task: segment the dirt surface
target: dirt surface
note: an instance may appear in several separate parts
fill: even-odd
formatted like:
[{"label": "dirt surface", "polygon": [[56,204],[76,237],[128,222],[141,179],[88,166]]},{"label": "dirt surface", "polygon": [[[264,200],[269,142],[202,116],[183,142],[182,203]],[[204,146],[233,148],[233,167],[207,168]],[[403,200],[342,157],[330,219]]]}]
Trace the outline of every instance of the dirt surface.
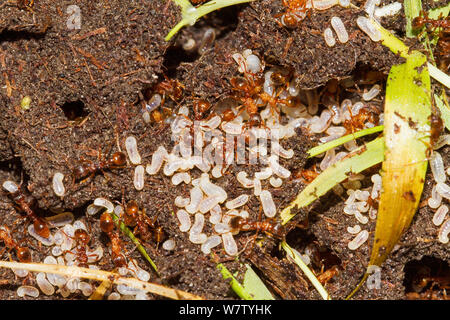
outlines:
[{"label": "dirt surface", "polygon": [[[131,1],[57,1],[35,0],[32,8],[19,8],[14,1],[0,3],[0,181],[11,180],[22,183],[37,200],[40,214],[50,216],[56,212],[71,211],[91,227],[91,248],[101,244],[107,251],[109,239],[99,228],[99,216],[85,216],[86,207],[97,197],[104,197],[119,203],[134,200],[144,207],[151,218],[157,218],[167,237],[176,240],[176,250],[167,252],[151,240],[145,247],[161,272],[158,278],[132,244],[123,237],[124,251],[152,274],[151,281],[199,295],[207,299],[238,299],[216,267],[217,261],[205,255],[179,230],[174,203],[175,196],[189,197],[189,189],[182,184],[175,187],[163,173],[146,177],[144,190],[138,191],[133,187],[134,165],[129,162],[126,167],[98,172],[81,183],[72,179],[71,174],[82,158],[97,161],[99,152],[104,158],[117,151],[125,151],[125,138],[132,135],[137,139],[143,163],[150,163],[154,152],[161,145],[172,150],[170,126],[163,122],[145,123],[142,119],[142,105],[152,94],[154,86],[167,78],[178,80],[184,87],[182,100],[177,104],[169,99],[166,104],[171,109],[184,104],[191,109],[195,98],[207,99],[217,110],[233,92],[230,79],[239,75],[231,54],[250,48],[268,65],[290,68],[297,75],[296,84],[302,89],[317,89],[320,93],[332,79],[342,80],[361,77],[368,71],[376,71],[379,77],[385,78],[391,66],[402,61],[385,47],[370,40],[356,25],[356,19],[364,10],[335,7],[325,11],[312,11],[295,30],[280,25],[278,16],[285,11],[280,0],[261,0],[212,13],[194,26],[182,29],[175,39],[166,43],[163,38],[180,19],[180,9],[170,1],[139,0]],[[371,239],[356,251],[349,250],[347,244],[354,237],[345,230],[354,225],[354,219],[342,213],[345,199],[331,192],[298,214],[287,235],[287,242],[301,252],[308,247],[317,253],[311,264],[316,273],[337,270],[325,286],[332,298],[343,299],[351,292],[363,274],[369,260]],[[444,269],[450,258],[448,247],[437,241],[437,229],[431,221],[434,212],[425,205],[419,209],[410,228],[382,268],[383,284],[379,290],[360,289],[355,299],[406,299],[411,297],[411,284],[422,265],[440,265]],[[318,293],[296,266],[277,248],[278,240],[262,235],[262,247],[249,245],[255,239],[253,231],[236,235],[242,262],[250,263],[278,299],[320,299]],[[14,236],[18,241],[26,239],[35,262],[42,261],[49,251],[24,231],[27,225],[9,197],[4,191],[0,196],[0,225],[18,226]],[[294,149],[294,157],[279,163],[294,173],[311,166],[315,160],[307,159],[306,150],[319,143],[319,137],[297,129],[295,136],[283,142],[283,147]],[[285,208],[307,184],[294,174],[282,186],[271,190],[277,209]],[[349,34],[349,43],[328,47],[323,40],[323,31],[333,16],[340,16]],[[0,299],[17,299],[16,289],[25,281],[6,269],[0,269]],[[234,177],[241,167],[232,165],[218,184],[226,190],[231,200],[246,191]],[[240,281],[245,269],[238,261],[225,256],[222,248],[214,253]],[[382,19],[382,24],[401,37],[404,33],[404,14],[400,13],[392,17]],[[67,8],[75,3],[81,10],[81,29],[69,30]],[[55,196],[52,187],[52,177],[57,170],[65,175],[66,194],[62,198]],[[255,196],[245,206],[253,220],[258,219],[262,208]],[[431,194],[432,176],[428,173],[422,200],[426,200]],[[107,252],[99,266],[106,271],[115,268]],[[357,87],[342,94],[342,98],[360,98],[362,91]],[[215,31],[215,42],[201,43],[204,35],[212,27]],[[31,108],[23,111],[20,106],[24,95],[31,98]],[[370,220],[366,228],[373,237],[376,220]],[[446,147],[441,153],[448,166],[450,148]],[[195,48],[183,49],[189,39],[195,39]],[[62,299],[60,295],[46,296],[41,294],[39,299]],[[381,110],[384,102],[379,98],[372,104]],[[260,165],[246,167],[249,173],[259,171]],[[81,293],[70,295],[69,299],[86,299]],[[364,187],[372,186],[368,175],[363,182]],[[442,291],[437,288],[435,296],[442,298]],[[363,1],[355,1],[355,6],[362,7]],[[1,260],[7,260],[8,254],[4,253]],[[9,255],[16,260],[12,250]]]}]

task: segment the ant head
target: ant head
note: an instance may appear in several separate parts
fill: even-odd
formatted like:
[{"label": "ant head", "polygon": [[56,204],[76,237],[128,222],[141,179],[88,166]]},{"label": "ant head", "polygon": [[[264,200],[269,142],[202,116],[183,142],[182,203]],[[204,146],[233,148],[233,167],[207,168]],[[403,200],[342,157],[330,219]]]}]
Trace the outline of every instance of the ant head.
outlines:
[{"label": "ant head", "polygon": [[112,257],[113,262],[116,267],[122,267],[126,266],[126,260],[123,254],[116,254],[118,255],[114,255],[113,259]]},{"label": "ant head", "polygon": [[75,240],[80,243],[85,245],[89,243],[90,239],[90,237],[86,231],[82,229],[76,229],[74,233]]},{"label": "ant head", "polygon": [[22,247],[17,247],[16,253],[17,255],[18,260],[23,263],[26,263],[31,262],[31,254],[28,248]]},{"label": "ant head", "polygon": [[195,117],[198,120],[202,119],[207,111],[211,108],[211,104],[206,100],[202,99],[197,99],[195,100],[194,101],[193,106]]},{"label": "ant head", "polygon": [[230,227],[234,229],[239,229],[243,223],[243,218],[239,216],[236,216],[232,218],[229,223]]},{"label": "ant head", "polygon": [[133,200],[132,200],[130,201],[129,201],[126,207],[126,214],[131,217],[135,218],[137,215],[139,211],[139,208],[137,202]]},{"label": "ant head", "polygon": [[110,233],[113,229],[114,228],[114,224],[112,218],[110,214],[106,212],[105,212],[101,215],[100,222],[100,227],[102,231],[106,233]]}]

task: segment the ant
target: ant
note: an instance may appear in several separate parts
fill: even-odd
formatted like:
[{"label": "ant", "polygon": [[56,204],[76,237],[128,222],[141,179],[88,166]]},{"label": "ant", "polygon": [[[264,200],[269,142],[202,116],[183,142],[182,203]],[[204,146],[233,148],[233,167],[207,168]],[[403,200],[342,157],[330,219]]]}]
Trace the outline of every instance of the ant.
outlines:
[{"label": "ant", "polygon": [[120,238],[118,232],[114,230],[114,224],[113,220],[111,216],[108,212],[103,212],[100,218],[100,226],[101,230],[107,234],[110,240],[111,244],[111,254],[112,260],[115,266],[119,268],[126,266],[126,261],[125,257],[122,253],[122,247]]},{"label": "ant", "polygon": [[30,220],[33,224],[35,230],[38,235],[44,238],[48,238],[50,235],[50,231],[47,223],[37,216],[35,212],[36,204],[36,199],[27,191],[16,185],[16,191],[12,192],[8,191],[9,196],[13,200],[16,205],[18,210],[25,213]]},{"label": "ant", "polygon": [[197,120],[201,120],[205,118],[205,114],[210,110],[211,106],[211,104],[207,101],[203,99],[195,99],[193,103],[194,119]]},{"label": "ant", "polygon": [[364,108],[360,110],[358,114],[354,115],[352,115],[350,109],[350,115],[351,119],[345,119],[343,125],[346,129],[348,134],[354,133],[356,131],[364,129],[366,123],[369,122],[373,123],[375,126],[378,122],[378,116],[365,108]]},{"label": "ant", "polygon": [[99,151],[99,161],[95,162],[82,158],[81,163],[72,170],[72,174],[74,182],[90,177],[92,177],[95,173],[99,171],[103,171],[108,169],[123,168],[126,164],[126,155],[122,152],[116,152],[108,159],[102,159],[101,153]]},{"label": "ant", "polygon": [[32,262],[31,261],[31,254],[28,248],[24,247],[18,245],[14,239],[12,237],[10,233],[10,229],[5,225],[4,225],[0,227],[0,241],[3,241],[5,245],[5,249],[0,255],[1,256],[7,248],[9,252],[10,251],[15,248],[17,259],[18,257],[19,262],[26,263]]},{"label": "ant", "polygon": [[299,24],[306,16],[308,14],[310,14],[310,8],[306,7],[309,0],[282,0],[282,4],[287,8],[286,12],[279,14],[275,15],[275,18],[281,17],[280,21],[277,20],[280,26],[285,26],[289,28],[296,28]]},{"label": "ant", "polygon": [[308,184],[312,182],[320,173],[317,168],[315,164],[314,164],[311,169],[302,169],[296,173],[296,178],[299,178],[303,180]]},{"label": "ant", "polygon": [[[157,217],[153,220],[148,217],[144,208],[140,210],[135,200],[130,200],[125,208],[124,217],[124,223],[128,226],[135,226],[134,234],[139,234],[142,240],[145,241],[149,240],[153,235],[153,240],[158,244],[164,239],[165,235],[163,229],[157,222]],[[153,230],[153,234],[152,234],[150,230]]]},{"label": "ant", "polygon": [[[89,255],[87,253],[88,247],[89,249],[88,245],[90,241],[90,237],[88,233],[84,230],[82,229],[76,229],[72,238],[75,240],[75,247],[76,251],[75,256],[76,261],[78,261],[78,266],[85,267],[87,268],[88,266]],[[71,251],[66,251],[72,253],[74,253]],[[96,256],[95,254],[91,256]]]},{"label": "ant", "polygon": [[429,18],[426,12],[422,11],[421,11],[420,15],[412,20],[412,28],[418,30],[424,28],[422,27],[426,27],[426,30],[430,32],[434,32],[436,29],[441,28],[448,32],[448,28],[450,27],[450,21],[449,17],[443,18],[442,16],[442,12],[438,19],[433,19]]},{"label": "ant", "polygon": [[237,232],[242,231],[248,231],[255,230],[258,232],[260,231],[266,233],[270,237],[282,240],[285,236],[285,228],[279,223],[275,223],[269,219],[267,219],[264,221],[251,221],[248,219],[243,218],[239,216],[236,216],[231,219],[229,224],[232,229]]}]

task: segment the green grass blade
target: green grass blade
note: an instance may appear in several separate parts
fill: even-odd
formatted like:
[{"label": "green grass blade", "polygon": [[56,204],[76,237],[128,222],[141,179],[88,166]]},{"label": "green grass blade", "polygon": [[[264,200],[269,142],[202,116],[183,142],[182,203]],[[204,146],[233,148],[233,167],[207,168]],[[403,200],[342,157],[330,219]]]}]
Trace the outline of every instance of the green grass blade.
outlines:
[{"label": "green grass blade", "polygon": [[129,237],[132,242],[136,245],[138,250],[150,264],[156,272],[159,277],[159,272],[156,265],[149,256],[145,249],[140,242],[134,235],[130,229],[123,223],[115,213],[110,213],[110,214],[113,219],[115,223],[126,236]]},{"label": "green grass blade", "polygon": [[333,188],[334,186],[348,178],[348,174],[353,173],[358,173],[383,161],[384,157],[384,139],[380,137],[364,145],[351,153],[345,158],[329,167],[325,170],[310,183],[297,197],[289,206],[282,210],[280,216],[282,220],[282,224],[286,224],[295,214],[291,213],[291,210],[296,207],[300,208],[308,205]]},{"label": "green grass blade", "polygon": [[345,143],[370,134],[383,131],[384,127],[383,125],[374,127],[361,130],[352,134],[346,135],[337,139],[333,140],[310,149],[307,153],[309,154],[309,157],[313,157]]},{"label": "green grass blade", "polygon": [[274,300],[273,296],[258,276],[248,264],[246,264],[247,269],[244,276],[243,287],[254,299],[259,300]]},{"label": "green grass blade", "polygon": [[289,257],[291,257],[294,261],[300,268],[318,291],[324,300],[331,300],[331,297],[322,285],[314,274],[298,255],[284,240],[281,244],[281,247],[285,250]]},{"label": "green grass blade", "polygon": [[252,300],[254,299],[250,293],[240,284],[226,267],[221,263],[220,262],[217,266],[217,267],[220,271],[222,275],[222,276],[225,280],[230,279],[230,285],[232,289],[241,299],[248,300]]},{"label": "green grass blade", "polygon": [[414,18],[419,16],[422,9],[422,5],[421,0],[405,0],[404,3],[404,8],[406,19],[406,36],[411,38],[412,37],[416,37],[419,32],[418,31],[413,29],[412,26],[412,21]]},{"label": "green grass blade", "polygon": [[207,14],[225,7],[244,3],[253,1],[255,0],[212,0],[198,7],[193,6],[186,0],[172,0],[181,7],[182,11],[182,19],[168,34],[165,38],[165,41],[169,41],[182,27],[189,25],[194,25],[197,20]]},{"label": "green grass blade", "polygon": [[439,96],[435,95],[434,97],[435,97],[436,106],[437,106],[441,113],[441,117],[444,123],[445,127],[449,130],[450,130],[450,109],[447,101],[447,104],[444,103],[445,96],[444,95],[442,100]]}]

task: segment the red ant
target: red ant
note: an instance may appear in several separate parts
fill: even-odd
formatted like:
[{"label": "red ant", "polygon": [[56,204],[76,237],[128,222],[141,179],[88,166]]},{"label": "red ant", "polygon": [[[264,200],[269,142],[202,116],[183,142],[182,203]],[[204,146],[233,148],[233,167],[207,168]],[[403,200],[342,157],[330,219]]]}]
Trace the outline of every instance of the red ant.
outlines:
[{"label": "red ant", "polygon": [[279,223],[275,223],[269,219],[267,219],[264,221],[251,221],[247,219],[238,216],[231,218],[229,225],[235,231],[249,231],[254,230],[258,232],[260,231],[265,233],[273,238],[279,239],[283,239],[285,236],[285,228]]},{"label": "red ant", "polygon": [[100,226],[101,230],[107,234],[110,240],[111,244],[111,252],[112,260],[115,266],[119,268],[126,266],[126,261],[125,257],[122,253],[122,246],[120,238],[118,232],[114,230],[114,223],[112,218],[110,214],[104,211],[100,218]]},{"label": "red ant", "polygon": [[[88,255],[87,253],[88,247],[89,249],[88,245],[90,241],[90,237],[86,231],[82,229],[76,229],[72,238],[75,240],[75,250],[76,248],[75,257],[76,261],[78,261],[78,265],[82,267],[88,267],[88,264],[89,256],[96,256],[95,254],[93,255]],[[72,251],[68,251],[68,252],[73,253]]]},{"label": "red ant", "polygon": [[315,163],[311,169],[302,169],[295,174],[296,178],[298,178],[302,179],[308,184],[312,182],[320,173],[317,169]]},{"label": "red ant", "polygon": [[355,115],[351,115],[351,119],[347,120],[348,119],[344,120],[343,126],[346,128],[348,134],[353,133],[356,131],[364,129],[366,122],[370,122],[374,124],[375,126],[378,122],[378,119],[377,115],[372,112],[371,112],[365,108],[364,108],[359,111],[359,113]]},{"label": "red ant", "polygon": [[72,172],[73,180],[76,181],[86,178],[90,176],[92,177],[96,172],[101,171],[103,172],[104,170],[124,167],[126,164],[126,155],[122,152],[116,152],[108,159],[101,159],[102,157],[99,152],[99,161],[97,162],[90,161],[83,158],[80,164],[73,169]]},{"label": "red ant", "polygon": [[289,28],[296,28],[299,24],[306,16],[307,12],[309,15],[310,9],[306,7],[308,0],[282,0],[282,4],[287,7],[286,12],[279,14],[275,15],[275,18],[281,17],[281,22],[277,20],[280,26],[285,26]]},{"label": "red ant", "polygon": [[203,99],[196,99],[193,104],[193,106],[194,116],[195,120],[200,120],[204,118],[205,117],[205,113],[211,108],[211,104],[207,101]]},{"label": "red ant", "polygon": [[36,199],[28,192],[20,187],[16,185],[16,192],[8,192],[9,196],[14,202],[17,206],[19,211],[24,212],[31,221],[33,223],[34,229],[38,235],[44,238],[48,238],[50,235],[50,231],[48,225],[42,219],[37,216],[35,212],[36,204]]},{"label": "red ant", "polygon": [[[142,240],[145,241],[149,240],[153,236],[153,240],[158,244],[164,239],[165,235],[162,227],[156,223],[157,217],[153,220],[148,217],[144,208],[140,210],[135,200],[130,200],[125,209],[124,219],[124,223],[129,226],[135,226],[134,234],[139,234]],[[153,234],[151,232],[149,229],[153,230]]]},{"label": "red ant", "polygon": [[31,254],[28,248],[19,246],[16,242],[11,236],[9,228],[5,225],[0,227],[0,241],[3,241],[5,245],[5,249],[0,255],[0,257],[7,248],[10,252],[10,250],[15,249],[17,258],[20,262],[25,263],[31,262]]},{"label": "red ant", "polygon": [[413,19],[412,24],[413,29],[414,29],[418,30],[424,28],[422,27],[426,27],[427,31],[432,32],[438,28],[443,28],[444,32],[448,32],[448,28],[450,27],[450,19],[449,17],[443,18],[442,16],[442,12],[438,19],[433,19],[429,18],[426,12],[422,11],[421,10],[421,14],[417,17]]}]

